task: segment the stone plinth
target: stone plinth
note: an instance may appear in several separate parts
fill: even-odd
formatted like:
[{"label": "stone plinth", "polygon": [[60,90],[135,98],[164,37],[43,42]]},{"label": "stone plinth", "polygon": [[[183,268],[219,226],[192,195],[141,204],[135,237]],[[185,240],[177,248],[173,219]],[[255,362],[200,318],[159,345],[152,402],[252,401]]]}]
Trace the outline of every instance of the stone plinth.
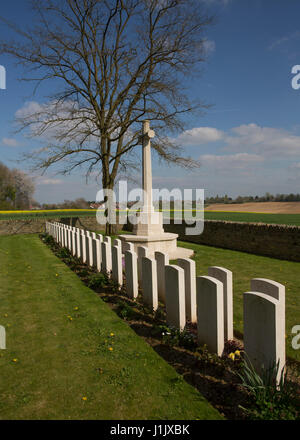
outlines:
[{"label": "stone plinth", "polygon": [[193,250],[177,247],[177,234],[168,233],[164,233],[158,234],[153,234],[149,236],[145,235],[120,235],[119,237],[122,242],[122,252],[124,253],[126,249],[126,244],[129,242],[133,244],[134,248],[134,252],[138,253],[137,252],[137,248],[140,246],[146,247],[148,250],[148,258],[154,258],[155,251],[164,253],[168,255],[170,260],[174,260],[178,258],[190,258],[193,254]]}]

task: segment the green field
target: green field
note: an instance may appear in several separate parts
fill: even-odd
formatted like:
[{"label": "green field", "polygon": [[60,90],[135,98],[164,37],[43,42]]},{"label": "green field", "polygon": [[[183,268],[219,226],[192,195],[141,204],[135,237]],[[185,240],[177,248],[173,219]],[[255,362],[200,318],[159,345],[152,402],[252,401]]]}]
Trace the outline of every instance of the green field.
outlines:
[{"label": "green field", "polygon": [[253,278],[267,278],[283,284],[286,288],[286,348],[287,356],[300,361],[300,350],[294,350],[291,345],[292,335],[291,331],[293,326],[300,325],[300,263],[260,256],[246,253],[183,242],[179,242],[180,246],[193,249],[195,252],[195,258],[198,276],[207,275],[207,269],[211,266],[220,266],[233,271],[234,297],[234,328],[241,333],[243,332],[243,293],[250,290],[250,280]]},{"label": "green field", "polygon": [[279,224],[286,225],[295,225],[300,226],[300,214],[279,214],[259,213],[237,212],[219,212],[205,211],[205,219],[210,220],[223,220],[241,222],[269,223]]},{"label": "green field", "polygon": [[153,419],[157,420],[220,419],[220,414],[212,408],[196,389],[189,385],[141,338],[104,303],[96,293],[86,287],[77,275],[58,259],[36,235],[14,235],[0,238],[0,324],[7,329],[7,350],[0,350],[0,419]]},{"label": "green field", "polygon": [[[205,219],[210,220],[222,220],[242,222],[269,223],[287,225],[293,225],[300,226],[300,214],[280,214],[237,212],[219,212],[205,211]],[[74,217],[89,216],[91,217],[96,216],[96,210],[83,210],[53,211],[49,210],[48,212],[43,211],[21,212],[23,211],[7,212],[4,211],[0,212],[0,220],[26,220],[44,218],[61,218]],[[172,211],[164,211],[163,215],[166,218],[174,218],[174,216],[179,215],[179,213],[175,213]],[[195,213],[189,212],[186,216],[195,215]]]},{"label": "green field", "polygon": [[[272,224],[293,225],[300,226],[300,214],[281,214],[259,213],[240,212],[210,211],[205,211],[204,216],[204,220],[221,220],[237,222],[243,222],[266,223]],[[164,218],[173,218],[177,216],[182,213],[171,211],[170,212],[164,211]],[[195,217],[195,211],[188,211],[185,218]]]}]

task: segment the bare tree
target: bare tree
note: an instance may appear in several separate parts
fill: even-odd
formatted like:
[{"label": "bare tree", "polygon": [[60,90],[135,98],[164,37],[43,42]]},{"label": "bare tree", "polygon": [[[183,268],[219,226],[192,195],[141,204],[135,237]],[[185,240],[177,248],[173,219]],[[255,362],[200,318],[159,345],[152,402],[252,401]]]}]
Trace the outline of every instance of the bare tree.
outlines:
[{"label": "bare tree", "polygon": [[28,209],[31,204],[32,198],[35,188],[33,181],[28,175],[21,171],[17,169],[10,170],[10,169],[0,162],[0,209]]},{"label": "bare tree", "polygon": [[51,87],[57,87],[56,92],[48,96],[48,103],[19,112],[17,121],[21,130],[28,128],[30,135],[47,139],[47,147],[28,156],[34,161],[36,168],[44,171],[54,164],[61,164],[61,173],[68,173],[79,167],[84,167],[87,177],[96,170],[101,176],[103,189],[112,189],[118,174],[138,165],[135,148],[139,143],[140,123],[145,119],[149,119],[158,136],[152,146],[162,160],[190,168],[198,166],[198,162],[183,156],[180,146],[171,141],[175,134],[185,129],[184,118],[186,113],[203,109],[205,104],[189,100],[187,91],[188,81],[192,73],[197,73],[205,57],[205,40],[203,36],[212,19],[203,12],[203,5],[197,0],[45,0],[31,2],[36,16],[35,23],[30,30],[19,29],[2,18],[20,36],[20,41],[0,43],[0,53],[12,55],[17,61],[30,70],[26,80],[35,81],[37,86],[51,79]]},{"label": "bare tree", "polygon": [[12,169],[11,174],[12,184],[15,190],[15,194],[14,205],[15,209],[28,209],[31,205],[32,198],[35,190],[35,186],[32,178],[22,171],[17,169]]}]

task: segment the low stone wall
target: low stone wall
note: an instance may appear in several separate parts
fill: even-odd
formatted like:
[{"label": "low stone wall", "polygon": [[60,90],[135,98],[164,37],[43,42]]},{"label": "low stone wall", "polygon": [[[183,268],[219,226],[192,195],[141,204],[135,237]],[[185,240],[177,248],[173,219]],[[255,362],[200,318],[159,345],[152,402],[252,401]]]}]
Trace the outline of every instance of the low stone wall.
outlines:
[{"label": "low stone wall", "polygon": [[[180,240],[190,242],[246,252],[266,256],[300,262],[300,227],[271,224],[234,222],[211,220],[206,220],[204,231],[201,235],[185,235],[186,224],[178,225],[174,224],[164,225],[165,232],[172,232],[178,234]],[[91,217],[85,217],[21,220],[0,220],[0,235],[40,233],[45,231],[45,225],[46,221],[56,221],[83,229],[100,231],[105,229],[96,222],[96,216]],[[117,230],[132,230],[131,225],[117,225]]]},{"label": "low stone wall", "polygon": [[300,227],[296,226],[291,226],[271,224],[234,222],[211,220],[206,220],[204,230],[201,235],[185,235],[185,224],[179,225],[174,224],[164,225],[165,232],[178,233],[180,240],[196,243],[251,253],[259,255],[300,262]]},{"label": "low stone wall", "polygon": [[45,231],[45,227],[46,219],[28,219],[24,220],[0,220],[0,236],[3,235],[28,234],[35,233],[40,233]]},{"label": "low stone wall", "polygon": [[[0,235],[29,234],[45,232],[45,225],[47,221],[50,222],[57,221],[69,225],[74,226],[78,228],[90,230],[99,231],[105,230],[105,226],[99,225],[96,219],[96,215],[92,216],[72,217],[61,218],[63,217],[53,218],[40,218],[21,220],[22,219],[14,220],[0,220]],[[122,230],[123,225],[117,226],[116,226],[118,230]]]}]

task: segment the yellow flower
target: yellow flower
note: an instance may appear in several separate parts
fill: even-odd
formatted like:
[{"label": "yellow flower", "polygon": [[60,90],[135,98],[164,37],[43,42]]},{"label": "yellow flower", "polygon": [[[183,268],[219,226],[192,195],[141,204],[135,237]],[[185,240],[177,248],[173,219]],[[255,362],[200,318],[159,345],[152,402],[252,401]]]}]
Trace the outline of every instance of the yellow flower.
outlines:
[{"label": "yellow flower", "polygon": [[57,277],[60,275],[56,274],[56,278]]},{"label": "yellow flower", "polygon": [[68,319],[71,321],[74,319],[70,316],[68,316]]},{"label": "yellow flower", "polygon": [[18,359],[14,358],[12,361],[15,363],[18,362]]},{"label": "yellow flower", "polygon": [[113,337],[114,335],[114,333],[110,333],[110,336]]},{"label": "yellow flower", "polygon": [[79,307],[74,307],[74,310],[79,310]]},{"label": "yellow flower", "polygon": [[228,357],[234,361],[235,359],[235,354],[234,353],[230,353]]},{"label": "yellow flower", "polygon": [[83,396],[85,397],[82,397],[82,399],[83,401],[87,401],[87,397]]},{"label": "yellow flower", "polygon": [[234,354],[238,356],[240,356],[240,350],[236,350]]},{"label": "yellow flower", "polygon": [[111,347],[107,348],[110,350],[108,351],[113,351],[113,348]]}]

